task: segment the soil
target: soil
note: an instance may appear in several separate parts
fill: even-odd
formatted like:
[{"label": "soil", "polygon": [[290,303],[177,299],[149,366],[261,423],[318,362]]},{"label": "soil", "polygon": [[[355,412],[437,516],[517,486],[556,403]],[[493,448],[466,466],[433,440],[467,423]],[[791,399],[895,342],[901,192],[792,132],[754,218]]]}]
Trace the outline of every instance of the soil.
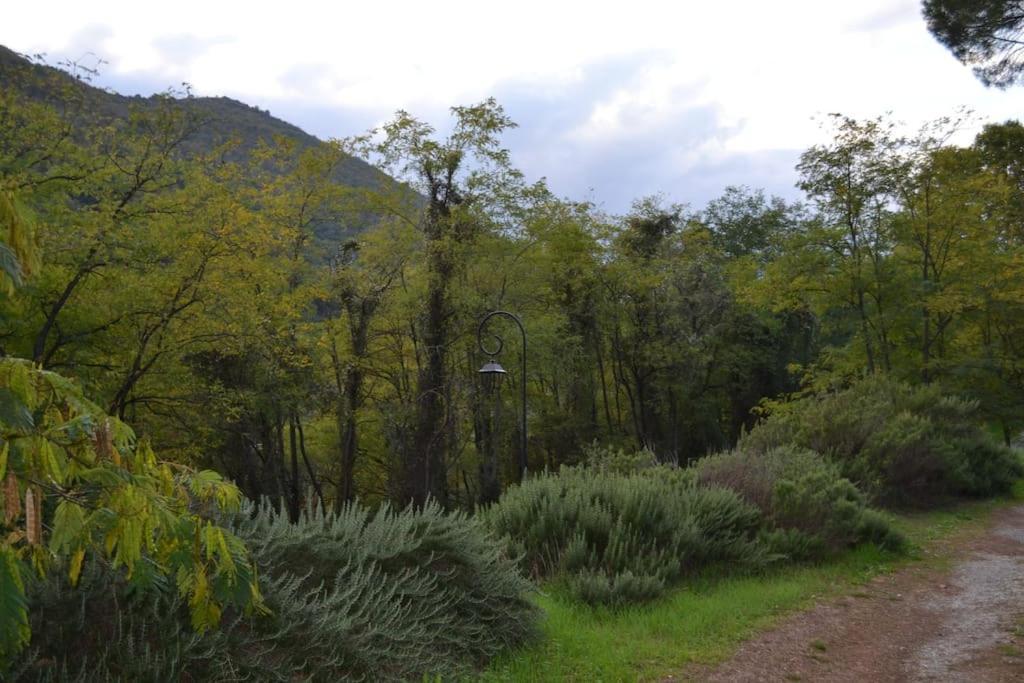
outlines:
[{"label": "soil", "polygon": [[716,667],[688,670],[685,679],[720,682],[759,681],[855,681],[859,682],[934,681],[953,682],[1024,681],[1024,504],[997,511],[984,532],[955,536],[926,549],[926,554],[949,558],[950,562],[919,563],[876,578],[842,596],[786,618],[774,628],[745,642],[731,659]]}]

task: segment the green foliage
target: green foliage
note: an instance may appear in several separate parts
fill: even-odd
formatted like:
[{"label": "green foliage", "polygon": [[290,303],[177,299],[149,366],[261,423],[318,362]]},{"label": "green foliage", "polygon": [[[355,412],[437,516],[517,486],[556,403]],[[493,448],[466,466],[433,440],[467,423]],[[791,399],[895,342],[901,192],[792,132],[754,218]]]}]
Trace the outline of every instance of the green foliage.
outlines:
[{"label": "green foliage", "polygon": [[662,475],[668,468],[661,467],[654,453],[646,449],[631,451],[594,442],[584,450],[584,459],[583,463],[587,468],[617,474],[630,474],[655,469]]},{"label": "green foliage", "polygon": [[198,633],[189,626],[189,607],[175,594],[138,594],[108,566],[90,562],[76,591],[63,576],[52,576],[30,588],[33,626],[40,635],[11,671],[30,679],[55,680],[121,681],[210,680],[411,680],[427,674],[448,678],[469,674],[499,652],[521,645],[535,634],[538,613],[526,596],[532,589],[494,539],[476,522],[462,514],[445,514],[433,502],[421,511],[395,512],[385,506],[375,512],[351,503],[336,514],[308,510],[296,525],[269,505],[244,505],[230,526],[252,546],[270,613],[248,615],[235,609],[226,613],[219,628]]},{"label": "green foliage", "polygon": [[845,390],[815,395],[776,405],[774,412],[741,440],[740,451],[765,454],[778,447],[791,445],[818,451],[836,463],[842,473],[872,497],[885,503],[906,505],[927,504],[947,495],[989,495],[1006,492],[1024,472],[1020,458],[1010,449],[993,443],[976,421],[977,403],[943,395],[936,386],[913,387],[885,377],[874,377],[859,382]]},{"label": "green foliage", "polygon": [[217,627],[200,633],[192,628],[187,602],[172,592],[140,592],[132,589],[126,580],[103,561],[87,561],[75,587],[63,573],[32,579],[28,588],[33,636],[31,645],[4,672],[11,680],[96,682],[105,681],[152,681],[201,680],[232,681],[281,678],[265,656],[274,650],[271,639],[252,629],[252,618],[230,609]]},{"label": "green foliage", "polygon": [[[807,206],[735,186],[699,211],[644,197],[620,217],[583,202],[555,199],[542,183],[527,185],[502,142],[514,124],[495,100],[453,109],[451,127],[439,132],[403,111],[373,134],[322,143],[239,103],[172,92],[149,98],[123,98],[0,49],[0,258],[1,286],[32,270],[16,293],[0,300],[2,350],[74,374],[103,407],[158,443],[165,458],[217,468],[251,498],[285,496],[295,517],[309,488],[329,506],[354,498],[436,497],[457,508],[493,500],[516,475],[506,456],[518,440],[514,383],[524,383],[530,407],[528,458],[530,471],[578,463],[589,442],[650,449],[660,462],[686,463],[732,445],[760,400],[797,389],[801,374],[828,383],[877,369],[911,381],[934,382],[981,403],[979,417],[998,425],[1008,440],[1024,423],[1021,339],[1024,329],[1024,263],[1021,259],[1021,127],[1010,123],[989,127],[970,148],[949,145],[957,120],[941,119],[910,138],[889,120],[831,117],[831,140],[806,151],[798,166]],[[519,313],[529,332],[529,372],[490,395],[474,377],[480,361],[472,331],[481,314],[499,307]],[[519,344],[509,337],[501,361],[514,370]],[[373,170],[359,155],[397,176]]]},{"label": "green foliage", "polygon": [[[905,557],[882,550],[874,544],[864,544],[827,560],[795,566],[777,565],[774,570],[739,574],[726,571],[709,571],[658,601],[640,608],[617,610],[594,609],[561,595],[558,591],[547,591],[537,599],[546,614],[544,625],[545,638],[534,645],[498,658],[484,676],[484,681],[536,681],[540,671],[546,680],[601,681],[666,680],[704,664],[711,665],[730,658],[738,646],[759,632],[776,625],[784,616],[830,596],[844,597],[874,577],[890,572],[905,564]],[[952,509],[919,513],[894,520],[914,547],[927,547],[939,540],[954,538],[954,532],[979,531],[1002,503],[969,502]],[[944,553],[923,553],[914,564],[943,569]]]},{"label": "green foliage", "polygon": [[217,625],[224,605],[260,605],[254,569],[240,539],[210,521],[206,514],[239,507],[239,491],[214,472],[195,473],[181,466],[158,461],[147,443],[137,444],[131,429],[84,398],[72,383],[55,373],[39,370],[28,362],[4,357],[0,361],[0,476],[3,480],[3,540],[0,544],[0,600],[6,607],[0,620],[0,640],[6,660],[28,641],[26,611],[32,609],[24,594],[25,577],[33,571],[41,576],[60,568],[74,585],[87,557],[101,558],[122,572],[134,590],[163,589],[170,582],[189,605],[193,627],[199,632]]},{"label": "green foliage", "polygon": [[508,490],[497,503],[481,513],[492,530],[508,539],[511,550],[522,555],[521,565],[535,577],[562,577],[573,595],[590,602],[614,605],[655,597],[686,573],[719,561],[755,565],[767,560],[756,540],[761,519],[758,510],[725,489],[696,489],[667,474],[671,468],[659,467],[634,475],[582,468],[565,468],[559,473],[538,476]]},{"label": "green foliage", "polygon": [[923,0],[923,11],[929,30],[937,40],[947,47],[963,64],[972,66],[976,76],[986,85],[1004,88],[1019,82],[1024,68],[1018,47],[1024,34],[1024,11],[1016,0]]},{"label": "green foliage", "polygon": [[15,288],[22,284],[24,276],[33,274],[39,267],[39,258],[34,239],[34,231],[27,218],[27,211],[18,201],[13,192],[0,185],[0,293],[8,295],[13,294]]},{"label": "green foliage", "polygon": [[567,579],[572,595],[579,600],[589,605],[603,605],[611,607],[620,607],[626,605],[650,601],[663,594],[666,588],[664,580],[655,575],[635,575],[629,570],[611,575],[601,571],[593,571],[584,569]]},{"label": "green foliage", "polygon": [[501,651],[518,645],[533,636],[538,614],[527,598],[532,588],[496,540],[477,521],[462,513],[446,513],[431,501],[421,510],[394,511],[386,505],[375,512],[357,504],[346,504],[337,514],[308,510],[296,525],[265,504],[256,511],[245,508],[232,526],[248,543],[259,565],[279,651],[275,656],[309,674],[330,679],[402,680],[432,672],[449,676],[467,672]]},{"label": "green foliage", "polygon": [[3,544],[0,548],[0,662],[7,661],[28,643],[30,635],[28,620],[28,607],[24,592],[24,587],[17,555],[13,548]]},{"label": "green foliage", "polygon": [[863,542],[873,542],[886,549],[896,551],[903,547],[902,537],[888,525],[886,519],[866,506],[864,497],[850,481],[840,475],[838,467],[813,451],[793,446],[781,446],[763,453],[739,449],[704,458],[695,465],[698,481],[703,485],[729,488],[763,511],[768,526],[764,538],[771,549],[796,561],[830,555]]}]

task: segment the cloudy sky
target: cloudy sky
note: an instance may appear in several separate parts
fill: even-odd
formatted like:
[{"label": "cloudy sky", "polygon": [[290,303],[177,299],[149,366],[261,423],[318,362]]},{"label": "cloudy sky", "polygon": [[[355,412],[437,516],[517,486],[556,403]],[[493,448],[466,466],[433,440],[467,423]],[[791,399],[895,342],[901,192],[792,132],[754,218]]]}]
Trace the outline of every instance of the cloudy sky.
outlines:
[{"label": "cloudy sky", "polygon": [[559,0],[391,2],[164,2],[19,2],[3,9],[0,43],[23,53],[45,53],[50,61],[105,59],[97,84],[128,94],[150,94],[187,81],[198,95],[227,95],[258,106],[321,137],[343,137],[375,126],[401,107],[443,129],[448,107],[496,96],[520,127],[506,138],[515,162],[532,180],[543,175],[558,194],[595,201],[612,211],[624,211],[635,197],[657,193],[698,207],[730,184],[745,184],[795,198],[793,165],[801,150],[824,138],[819,122],[829,111],[864,117],[888,112],[911,127],[967,105],[984,121],[1019,117],[1024,111],[1024,88],[1006,92],[985,89],[930,36],[920,16],[918,0],[757,0],[711,3],[634,0],[614,3]]}]

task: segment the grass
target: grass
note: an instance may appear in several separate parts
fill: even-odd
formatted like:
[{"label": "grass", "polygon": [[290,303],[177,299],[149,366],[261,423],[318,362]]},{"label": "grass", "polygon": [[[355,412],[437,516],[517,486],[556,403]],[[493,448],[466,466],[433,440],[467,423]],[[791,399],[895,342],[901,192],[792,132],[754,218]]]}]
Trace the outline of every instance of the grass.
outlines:
[{"label": "grass", "polygon": [[761,574],[744,576],[723,574],[702,576],[655,603],[618,611],[586,607],[552,589],[541,594],[536,600],[546,614],[543,639],[536,645],[496,660],[482,678],[489,681],[622,681],[655,680],[684,673],[688,666],[714,664],[729,656],[740,642],[775,623],[780,617],[824,597],[850,593],[874,576],[913,561],[943,566],[945,555],[928,547],[956,532],[980,528],[995,509],[1007,501],[987,501],[959,505],[952,509],[898,516],[895,524],[909,538],[915,549],[907,556],[898,556],[867,545],[851,550],[832,562],[813,566],[787,567]]}]

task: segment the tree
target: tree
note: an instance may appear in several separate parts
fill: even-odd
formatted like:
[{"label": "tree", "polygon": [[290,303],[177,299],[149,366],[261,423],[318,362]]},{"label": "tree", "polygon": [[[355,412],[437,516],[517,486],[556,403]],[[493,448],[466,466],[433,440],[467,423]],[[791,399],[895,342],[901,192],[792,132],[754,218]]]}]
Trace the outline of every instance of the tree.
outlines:
[{"label": "tree", "polygon": [[396,487],[396,497],[422,505],[431,497],[446,505],[448,490],[447,455],[452,447],[454,417],[449,364],[454,310],[451,299],[451,286],[464,264],[465,250],[487,226],[510,217],[517,190],[522,184],[521,175],[511,167],[508,151],[500,145],[500,135],[515,125],[492,98],[475,106],[453,107],[454,127],[446,139],[436,141],[433,128],[402,111],[382,129],[383,137],[378,142],[368,138],[363,146],[366,155],[401,180],[406,181],[425,198],[416,222],[423,236],[426,253],[426,290],[424,311],[416,327],[419,369],[416,393],[417,412],[413,432],[402,447],[402,464]]},{"label": "tree", "polygon": [[0,524],[0,664],[29,643],[28,612],[24,589],[27,572],[66,571],[74,585],[85,561],[107,563],[114,571],[122,567],[137,590],[154,590],[170,584],[188,601],[194,627],[200,631],[218,624],[223,605],[251,606],[260,602],[254,567],[241,540],[209,520],[209,514],[237,509],[240,502],[239,490],[212,471],[195,472],[179,465],[158,461],[147,443],[137,441],[131,428],[85,399],[72,382],[52,372],[40,370],[25,360],[0,358],[0,478],[3,482],[3,517]]},{"label": "tree", "polygon": [[1024,126],[1018,121],[1010,121],[997,124],[986,124],[973,145],[980,154],[982,163],[986,169],[1003,178],[1008,186],[1008,191],[1002,211],[1003,234],[1008,241],[1019,246],[1024,244]]},{"label": "tree", "polygon": [[54,255],[48,258],[56,272],[42,284],[48,291],[42,294],[44,310],[33,339],[31,357],[38,363],[53,357],[56,333],[63,313],[90,281],[110,268],[120,266],[132,259],[136,226],[141,224],[151,228],[154,218],[170,215],[182,217],[185,211],[180,194],[171,191],[179,188],[185,172],[180,149],[202,126],[203,119],[192,107],[182,105],[169,93],[154,110],[134,109],[126,124],[98,127],[92,131],[94,136],[86,145],[90,159],[94,159],[82,173],[81,181],[71,188],[75,196],[68,198],[69,211],[52,216],[52,242],[43,244],[44,250]]},{"label": "tree", "polygon": [[1003,88],[1022,82],[1024,74],[1024,4],[1017,0],[923,0],[923,12],[930,31],[937,40],[951,50],[962,63],[973,67],[974,73],[985,85]]},{"label": "tree", "polygon": [[662,207],[656,197],[637,202],[614,243],[614,258],[604,274],[613,313],[610,333],[615,379],[626,395],[637,447],[650,449],[662,460],[685,462],[727,442],[721,399],[722,371],[730,367],[722,358],[730,353],[729,339],[735,311],[723,268],[723,258],[710,231],[684,213],[684,206]]},{"label": "tree", "polygon": [[834,306],[838,313],[854,317],[853,325],[845,333],[857,330],[868,372],[887,371],[891,368],[892,340],[890,330],[890,318],[896,307],[888,298],[892,272],[887,257],[893,245],[892,220],[896,190],[895,180],[906,171],[899,164],[898,152],[904,141],[893,133],[893,124],[882,118],[859,121],[835,113],[832,117],[834,136],[829,144],[815,146],[802,153],[797,169],[801,177],[799,187],[809,196],[818,212],[816,225],[799,236],[784,261],[797,267],[783,278],[796,287],[804,287],[819,300],[818,313]]},{"label": "tree", "polygon": [[774,196],[768,198],[763,191],[740,186],[729,186],[721,197],[709,202],[702,213],[701,220],[712,232],[716,246],[731,260],[750,256],[761,263],[776,257],[786,238],[792,234],[800,217],[801,205],[787,205],[782,198]]},{"label": "tree", "polygon": [[[339,310],[338,320],[330,316],[325,322],[329,361],[334,381],[335,413],[338,427],[340,472],[336,492],[336,506],[356,498],[355,474],[359,445],[359,415],[367,397],[366,380],[370,367],[375,317],[400,278],[408,255],[401,245],[408,242],[400,225],[384,224],[355,240],[345,243],[331,263],[331,281],[328,286],[328,301]],[[335,327],[343,327],[345,333],[341,335]],[[346,324],[338,325],[343,316]]]},{"label": "tree", "polygon": [[961,325],[952,341],[955,354],[951,386],[953,390],[976,398],[988,420],[1001,425],[1007,444],[1021,427],[1024,410],[1024,302],[1024,261],[1021,257],[1021,247],[1024,242],[1024,200],[1022,194],[1024,171],[1019,150],[1024,149],[1024,129],[1018,121],[986,126],[969,149],[956,151],[978,163],[969,179],[971,198],[960,211],[973,209],[974,225],[969,245],[971,257],[964,267],[963,287],[969,294]]}]

